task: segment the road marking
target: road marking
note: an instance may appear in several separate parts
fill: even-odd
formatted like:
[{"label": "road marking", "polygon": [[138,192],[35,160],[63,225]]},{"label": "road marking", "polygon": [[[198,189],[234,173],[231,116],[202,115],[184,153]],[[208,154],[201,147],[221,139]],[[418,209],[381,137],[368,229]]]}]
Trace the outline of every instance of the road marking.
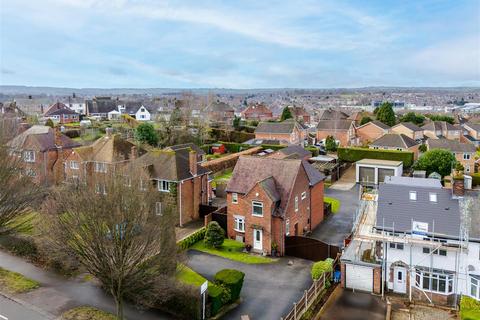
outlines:
[{"label": "road marking", "polygon": [[0,319],[4,320],[8,320],[8,318],[2,315],[0,315]]}]

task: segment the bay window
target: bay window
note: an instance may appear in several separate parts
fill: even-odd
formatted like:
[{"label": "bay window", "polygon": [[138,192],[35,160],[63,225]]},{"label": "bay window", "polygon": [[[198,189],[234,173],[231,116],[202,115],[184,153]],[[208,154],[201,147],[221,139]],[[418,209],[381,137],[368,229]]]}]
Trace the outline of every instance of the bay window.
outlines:
[{"label": "bay window", "polygon": [[449,294],[453,293],[453,283],[454,279],[453,274],[449,274],[440,272],[431,272],[419,269],[416,269],[416,277],[415,286],[423,290],[443,294]]}]

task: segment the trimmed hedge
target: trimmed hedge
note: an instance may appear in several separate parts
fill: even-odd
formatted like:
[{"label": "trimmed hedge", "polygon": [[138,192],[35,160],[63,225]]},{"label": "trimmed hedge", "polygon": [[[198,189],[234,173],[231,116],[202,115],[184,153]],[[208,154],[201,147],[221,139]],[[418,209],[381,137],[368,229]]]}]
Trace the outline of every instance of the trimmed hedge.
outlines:
[{"label": "trimmed hedge", "polygon": [[212,316],[216,315],[225,304],[229,294],[228,293],[223,287],[213,284],[209,284],[208,289],[208,293],[210,304],[211,304],[210,309],[210,315]]},{"label": "trimmed hedge", "polygon": [[319,155],[319,149],[316,147],[309,146],[305,147],[305,149],[306,150],[312,153],[312,156],[315,157]]},{"label": "trimmed hedge", "polygon": [[243,272],[237,270],[231,269],[223,269],[216,273],[214,277],[214,280],[217,285],[222,285],[226,287],[230,292],[230,297],[229,302],[233,302],[239,299],[241,290],[242,288],[245,275]]},{"label": "trimmed hedge", "polygon": [[219,141],[218,143],[219,143],[223,144],[230,154],[231,153],[235,153],[248,149],[249,149],[253,146],[251,146],[247,144],[240,143],[228,142]]},{"label": "trimmed hedge", "polygon": [[206,231],[205,227],[203,227],[179,242],[177,244],[181,249],[185,250],[189,248],[199,241],[203,240],[205,236]]},{"label": "trimmed hedge", "polygon": [[260,146],[264,149],[271,149],[275,151],[282,149],[288,146],[284,145],[275,145],[267,144],[263,144]]},{"label": "trimmed hedge", "polygon": [[347,148],[343,147],[339,147],[337,151],[339,160],[346,162],[355,162],[364,159],[372,159],[385,160],[402,161],[405,168],[411,167],[413,163],[414,159],[414,153],[410,151],[385,150],[375,149],[369,149],[353,147]]},{"label": "trimmed hedge", "polygon": [[480,302],[470,297],[466,296],[462,296],[461,298],[460,305],[460,316],[462,320],[479,320],[480,318]]},{"label": "trimmed hedge", "polygon": [[472,185],[475,186],[480,185],[480,173],[472,173],[468,174],[472,177]]},{"label": "trimmed hedge", "polygon": [[318,280],[324,273],[333,271],[333,262],[334,260],[330,258],[325,259],[327,260],[319,261],[313,264],[311,271],[311,275],[313,280]]}]

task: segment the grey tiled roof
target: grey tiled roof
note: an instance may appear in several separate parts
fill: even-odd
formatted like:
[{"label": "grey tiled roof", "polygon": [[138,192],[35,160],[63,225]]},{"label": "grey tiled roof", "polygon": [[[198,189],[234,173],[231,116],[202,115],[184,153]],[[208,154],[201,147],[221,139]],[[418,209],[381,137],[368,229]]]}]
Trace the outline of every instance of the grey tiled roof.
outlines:
[{"label": "grey tiled roof", "polygon": [[444,149],[449,150],[453,152],[460,153],[475,153],[476,149],[474,145],[469,143],[461,143],[457,141],[444,139],[429,139],[428,138],[427,143],[429,149]]},{"label": "grey tiled roof", "polygon": [[403,122],[401,123],[400,123],[393,127],[395,127],[401,125],[402,125],[407,128],[415,132],[422,131],[423,131],[423,129],[414,124],[410,122]]},{"label": "grey tiled roof", "polygon": [[[379,186],[378,197],[378,205],[376,221],[376,225],[377,229],[393,230],[400,232],[410,232],[412,228],[412,221],[428,223],[428,232],[431,233],[434,231],[436,235],[441,235],[453,237],[458,237],[460,229],[461,220],[458,200],[452,197],[451,190],[425,187],[417,187],[386,183]],[[409,200],[409,191],[416,191],[417,195],[417,201]],[[437,202],[431,202],[429,198],[430,193],[437,193]]]},{"label": "grey tiled roof", "polygon": [[480,123],[472,123],[468,122],[463,125],[467,126],[472,129],[476,131],[480,132]]},{"label": "grey tiled roof", "polygon": [[261,122],[257,127],[255,131],[255,133],[265,133],[286,134],[291,134],[297,125],[298,124],[294,121],[285,121],[281,122]]},{"label": "grey tiled roof", "polygon": [[298,145],[291,145],[287,147],[279,150],[279,152],[285,155],[290,155],[294,154],[298,155],[301,158],[307,157],[311,157],[312,155],[313,154],[309,151]]},{"label": "grey tiled roof", "polygon": [[403,134],[399,134],[391,133],[390,134],[386,134],[371,143],[371,146],[385,147],[408,148],[409,148],[418,144],[416,141],[407,136]]},{"label": "grey tiled roof", "polygon": [[345,120],[341,119],[343,120],[322,120],[318,122],[317,129],[320,130],[327,130],[344,131],[348,131],[351,126],[353,122],[353,120]]}]

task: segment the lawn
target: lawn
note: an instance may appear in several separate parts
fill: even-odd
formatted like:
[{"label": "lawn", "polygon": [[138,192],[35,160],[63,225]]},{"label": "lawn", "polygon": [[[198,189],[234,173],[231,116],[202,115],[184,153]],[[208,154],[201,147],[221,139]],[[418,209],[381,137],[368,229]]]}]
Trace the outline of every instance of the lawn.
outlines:
[{"label": "lawn", "polygon": [[178,265],[177,269],[176,278],[178,280],[186,284],[188,284],[196,286],[201,286],[206,280],[204,277],[197,273],[195,271],[184,265]]},{"label": "lawn", "polygon": [[62,314],[60,320],[117,320],[116,316],[110,313],[91,307],[85,306],[77,307],[69,310]]},{"label": "lawn", "polygon": [[205,245],[204,241],[200,241],[193,245],[190,249],[196,250],[218,256],[228,259],[248,264],[260,264],[271,263],[277,260],[271,258],[250,254],[242,252],[245,244],[229,239],[225,239],[223,244],[219,249],[215,248],[209,247]]},{"label": "lawn", "polygon": [[479,302],[472,298],[466,296],[462,296],[460,306],[460,315],[462,320],[480,320],[480,302]]},{"label": "lawn", "polygon": [[9,293],[22,293],[39,287],[39,283],[33,280],[29,279],[18,273],[14,272],[1,268],[0,269],[0,288],[1,288]]},{"label": "lawn", "polygon": [[340,200],[336,199],[337,198],[328,197],[324,197],[324,202],[326,203],[330,203],[332,207],[332,211],[333,213],[337,213],[339,211],[341,204]]},{"label": "lawn", "polygon": [[216,187],[216,184],[219,183],[227,183],[231,178],[233,174],[233,169],[227,169],[222,174],[215,177],[214,178],[212,182],[212,187]]}]

